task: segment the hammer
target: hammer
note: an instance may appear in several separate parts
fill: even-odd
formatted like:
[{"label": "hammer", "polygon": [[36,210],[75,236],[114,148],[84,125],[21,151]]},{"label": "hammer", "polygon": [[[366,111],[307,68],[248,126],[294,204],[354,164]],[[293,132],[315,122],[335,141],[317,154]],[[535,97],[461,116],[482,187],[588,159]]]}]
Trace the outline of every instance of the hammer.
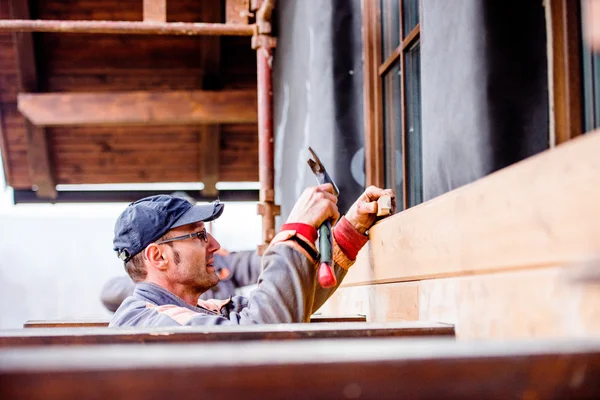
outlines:
[{"label": "hammer", "polygon": [[[332,267],[332,242],[331,223],[328,219],[319,228],[319,242],[320,264],[318,274],[318,280],[320,285],[324,288],[330,288],[335,286],[337,282]],[[332,183],[335,195],[339,197],[339,191],[336,185],[331,178],[317,155],[313,149],[309,147],[308,149],[313,158],[306,160],[309,166],[315,175],[318,183],[321,184]]]}]

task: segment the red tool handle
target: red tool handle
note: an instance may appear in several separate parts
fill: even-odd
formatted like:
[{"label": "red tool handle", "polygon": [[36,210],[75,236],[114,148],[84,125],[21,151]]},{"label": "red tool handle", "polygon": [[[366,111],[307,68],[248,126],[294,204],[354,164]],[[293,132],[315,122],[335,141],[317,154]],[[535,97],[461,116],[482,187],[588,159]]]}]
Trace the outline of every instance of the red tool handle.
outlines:
[{"label": "red tool handle", "polygon": [[318,280],[321,287],[326,288],[330,288],[334,287],[337,283],[332,267],[324,262],[320,264],[318,272]]}]

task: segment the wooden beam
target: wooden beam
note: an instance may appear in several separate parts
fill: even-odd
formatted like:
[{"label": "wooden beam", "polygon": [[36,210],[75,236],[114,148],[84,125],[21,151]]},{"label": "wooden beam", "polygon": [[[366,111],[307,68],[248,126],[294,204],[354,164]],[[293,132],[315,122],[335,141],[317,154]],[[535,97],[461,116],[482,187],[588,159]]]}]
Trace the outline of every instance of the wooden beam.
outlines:
[{"label": "wooden beam", "polygon": [[582,109],[581,104],[582,98],[580,62],[580,49],[581,43],[579,27],[579,2],[567,0],[549,0],[549,7],[551,30],[551,79],[552,83],[551,92],[552,112],[554,131],[554,144],[560,144],[580,135],[582,131]]},{"label": "wooden beam", "polygon": [[5,180],[8,185],[12,184],[12,179],[9,160],[8,157],[8,143],[6,135],[6,130],[4,122],[4,114],[1,102],[0,105],[0,152],[2,159],[2,163],[4,171]]},{"label": "wooden beam", "polygon": [[[204,184],[202,195],[208,197],[217,197],[219,193],[216,187],[219,177],[221,148],[220,145],[220,134],[221,128],[219,124],[201,126],[200,138],[199,161],[199,178]],[[203,41],[200,55],[199,55],[204,73],[202,81],[202,88],[205,90],[218,90],[222,89],[221,67],[221,38],[204,36],[199,40]],[[208,21],[215,22],[220,22],[222,19],[222,11],[220,2],[203,2],[201,6],[202,8],[202,13]]]},{"label": "wooden beam", "polygon": [[[338,289],[320,310],[330,315],[358,312],[367,314],[369,322],[386,323],[395,321],[418,320],[438,321],[456,326],[456,337],[460,340],[496,340],[600,337],[600,285],[594,282],[574,281],[576,267],[571,265],[563,267],[535,268],[499,273],[493,273],[406,282],[345,287]],[[596,262],[595,270],[600,271]]]},{"label": "wooden beam", "polygon": [[220,146],[220,129],[219,125],[205,125],[201,127],[200,136],[200,141],[199,178],[204,185],[204,189],[202,190],[202,194],[207,197],[217,197],[219,192],[216,187],[217,182],[219,182],[220,156],[221,149]]},{"label": "wooden beam", "polygon": [[167,10],[166,9],[166,0],[144,0],[143,5],[143,22],[154,22],[165,23],[166,21]]},{"label": "wooden beam", "polygon": [[176,327],[133,328],[44,328],[0,331],[0,347],[23,346],[113,344],[138,343],[189,343],[231,341],[278,340],[299,340],[324,338],[335,339],[391,337],[440,336],[454,336],[454,327],[448,324],[421,322],[403,322],[387,324],[345,323],[335,323],[303,324],[271,324],[247,326],[232,326],[222,327],[200,326],[180,328]]},{"label": "wooden beam", "polygon": [[[97,320],[29,320],[24,323],[24,328],[87,328],[108,327],[110,320],[108,319],[101,319]],[[311,316],[310,321],[312,323],[329,323],[352,322],[366,322],[366,315],[344,315],[340,316],[316,314]],[[298,327],[301,325],[295,324],[294,326]],[[322,330],[327,328],[318,328]]]},{"label": "wooden beam", "polygon": [[[52,173],[49,151],[45,129],[34,126],[26,120],[28,159],[32,188],[40,198],[46,198],[53,199],[57,197],[56,187]],[[35,92],[39,90],[37,75],[33,38],[31,33],[13,33],[13,41],[16,53],[18,78],[20,92]],[[30,15],[28,1],[10,0],[9,4],[11,19],[29,19]]]},{"label": "wooden beam", "polygon": [[[556,266],[579,262],[585,257],[600,253],[600,223],[600,158],[600,130],[577,138],[508,167],[470,184],[391,217],[374,226],[370,231],[370,255],[372,262],[354,266],[344,281],[344,285],[397,282]],[[368,261],[369,256],[358,254]]]},{"label": "wooden beam", "polygon": [[256,91],[238,90],[222,91],[121,92],[105,93],[64,93],[18,94],[18,110],[37,126],[114,125],[157,125],[172,124],[176,125],[238,123],[257,123]]},{"label": "wooden beam", "polygon": [[226,0],[226,24],[249,24],[250,6],[250,0]]},{"label": "wooden beam", "polygon": [[360,339],[229,343],[171,344],[68,347],[14,348],[0,350],[0,382],[3,398],[52,400],[70,397],[85,398],[114,398],[141,399],[150,398],[197,399],[199,393],[205,398],[246,399],[312,398],[317,399],[352,398],[379,399],[499,399],[508,398],[531,399],[592,399],[600,397],[600,344],[598,340],[490,343],[486,342],[460,342],[450,339],[431,339],[383,338],[367,340]]},{"label": "wooden beam", "polygon": [[166,23],[135,21],[94,21],[36,20],[21,19],[15,20],[6,20],[0,19],[0,32],[44,32],[67,33],[106,34],[151,35],[177,35],[190,36],[197,35],[220,36],[253,36],[255,29],[253,25],[205,23],[184,23],[180,22]]}]

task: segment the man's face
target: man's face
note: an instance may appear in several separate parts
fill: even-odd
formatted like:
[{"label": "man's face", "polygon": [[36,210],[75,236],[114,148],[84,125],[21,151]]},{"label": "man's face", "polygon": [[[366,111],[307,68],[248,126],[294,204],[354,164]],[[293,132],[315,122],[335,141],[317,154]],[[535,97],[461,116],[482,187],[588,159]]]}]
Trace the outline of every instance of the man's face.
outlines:
[{"label": "man's face", "polygon": [[586,33],[586,39],[588,40],[588,44],[596,51],[600,51],[600,0],[590,0],[583,2],[584,10],[584,15],[586,16],[586,20],[584,24]]},{"label": "man's face", "polygon": [[[204,292],[218,284],[219,278],[214,267],[214,252],[220,249],[220,245],[213,236],[207,233],[208,243],[201,238],[193,238],[175,241],[171,242],[170,249],[164,249],[170,253],[170,260],[167,273],[168,277],[171,282],[191,288],[200,292]],[[198,232],[204,229],[204,223],[202,222],[176,228],[170,231],[168,237],[174,237],[188,234]]]}]

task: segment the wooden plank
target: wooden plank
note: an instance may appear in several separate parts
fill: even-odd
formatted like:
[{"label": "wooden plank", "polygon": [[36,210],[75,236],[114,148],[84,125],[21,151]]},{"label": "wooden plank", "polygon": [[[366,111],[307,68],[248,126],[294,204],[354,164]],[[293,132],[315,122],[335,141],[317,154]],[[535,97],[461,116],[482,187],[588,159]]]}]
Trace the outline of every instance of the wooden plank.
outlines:
[{"label": "wooden plank", "polygon": [[383,339],[358,339],[320,340],[230,343],[131,345],[71,347],[13,348],[0,350],[0,385],[4,398],[16,399],[111,398],[143,399],[156,398],[197,399],[200,392],[205,398],[270,399],[292,397],[318,399],[350,398],[397,399],[498,399],[502,398],[547,399],[570,398],[591,399],[600,397],[600,341],[476,343],[439,339]]},{"label": "wooden plank", "polygon": [[366,322],[366,315],[353,315],[335,316],[329,315],[317,314],[311,316],[310,323],[330,323],[334,322],[338,323],[343,322]]},{"label": "wooden plank", "polygon": [[550,89],[550,97],[553,107],[551,107],[553,118],[551,124],[554,128],[554,144],[560,144],[580,135],[582,131],[582,111],[581,102],[582,96],[580,62],[580,50],[581,40],[580,36],[579,3],[566,0],[550,0],[549,5],[551,32],[551,66],[550,70],[552,85]]},{"label": "wooden plank", "polygon": [[53,175],[50,159],[50,154],[46,130],[40,127],[35,126],[28,120],[26,120],[26,125],[28,156],[29,169],[32,186],[32,190],[36,191],[39,198],[55,199],[57,197],[56,186]]},{"label": "wooden plank", "polygon": [[416,321],[420,319],[419,308],[419,282],[402,282],[404,283],[356,286],[342,287],[337,290],[318,311],[327,315],[337,317],[352,313],[365,315],[367,322]]},{"label": "wooden plank", "polygon": [[226,0],[226,24],[248,24],[249,20],[248,18],[250,14],[249,8],[250,8],[249,0]]},{"label": "wooden plank", "polygon": [[168,23],[156,22],[152,23],[133,21],[100,21],[46,20],[12,19],[14,20],[0,20],[0,32],[10,32],[29,33],[34,32],[57,33],[102,34],[129,35],[178,35],[189,36],[198,35],[219,36],[223,35],[240,36],[252,36],[255,28],[251,25],[207,23]]},{"label": "wooden plank", "polygon": [[218,193],[216,185],[219,180],[219,168],[221,148],[220,147],[220,129],[219,125],[206,125],[201,128],[200,135],[199,178],[204,185],[202,192],[204,196],[216,197]]},{"label": "wooden plank", "polygon": [[100,327],[104,328],[109,326],[110,321],[109,319],[101,320],[30,320],[25,322],[23,326],[25,328],[91,328]]},{"label": "wooden plank", "polygon": [[600,149],[600,131],[580,137],[508,167],[470,184],[384,220],[370,230],[370,260],[353,267],[343,283],[347,285],[409,281],[442,277],[459,276],[569,264],[591,254],[600,254],[600,225],[595,222],[600,219]]},{"label": "wooden plank", "polygon": [[[28,321],[24,324],[24,328],[82,328],[105,327],[109,325],[110,320],[106,319],[107,320],[32,320]],[[345,315],[341,316],[325,315],[320,314],[311,316],[310,322],[315,323],[315,322],[319,323],[362,322],[366,322],[366,317],[363,315]]]},{"label": "wooden plank", "polygon": [[454,329],[452,325],[422,322],[405,322],[388,324],[340,323],[258,325],[250,326],[231,326],[140,328],[75,328],[44,328],[0,331],[0,347],[23,346],[67,345],[146,343],[189,343],[227,341],[275,340],[293,340],[327,338],[332,339],[389,337],[454,336]]},{"label": "wooden plank", "polygon": [[167,20],[167,9],[166,0],[143,0],[143,22],[160,22],[165,23]]},{"label": "wooden plank", "polygon": [[[26,122],[28,158],[32,189],[36,191],[39,197],[51,199],[56,198],[57,194],[51,167],[49,149],[45,130]],[[39,89],[38,82],[33,37],[31,33],[13,33],[13,41],[16,55],[19,86],[20,92],[35,92]],[[31,17],[27,1],[9,0],[9,7],[12,19],[27,19]]]},{"label": "wooden plank", "polygon": [[578,267],[565,267],[556,267],[451,278],[429,279],[416,282],[405,282],[340,288],[321,309],[329,315],[337,315],[349,312],[365,312],[370,322],[381,323],[411,319],[437,321],[454,325],[458,339],[522,339],[527,338],[546,339],[600,337],[600,286],[596,283],[578,279]]},{"label": "wooden plank", "polygon": [[238,123],[256,123],[257,119],[256,91],[242,90],[219,91],[122,92],[108,93],[64,93],[20,94],[18,98],[18,108],[36,126],[110,125],[176,125]]}]

